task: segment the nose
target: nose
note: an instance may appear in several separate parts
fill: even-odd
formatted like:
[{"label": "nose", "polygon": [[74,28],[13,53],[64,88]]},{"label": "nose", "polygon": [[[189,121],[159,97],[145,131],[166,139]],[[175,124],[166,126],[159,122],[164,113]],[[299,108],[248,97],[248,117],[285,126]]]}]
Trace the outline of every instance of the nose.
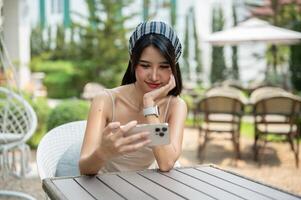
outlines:
[{"label": "nose", "polygon": [[151,80],[155,82],[156,81],[158,80],[158,71],[155,67],[153,70],[152,68],[151,75]]}]

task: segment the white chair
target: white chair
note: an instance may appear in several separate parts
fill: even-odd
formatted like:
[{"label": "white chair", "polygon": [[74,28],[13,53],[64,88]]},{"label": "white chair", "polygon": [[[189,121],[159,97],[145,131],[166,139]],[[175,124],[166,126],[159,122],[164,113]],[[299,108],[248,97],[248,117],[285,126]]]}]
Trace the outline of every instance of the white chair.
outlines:
[{"label": "white chair", "polygon": [[[0,177],[5,177],[12,173],[12,174],[23,177],[30,169],[29,165],[30,157],[30,149],[26,142],[34,133],[36,129],[37,125],[37,118],[36,114],[30,104],[26,101],[19,95],[8,89],[0,86],[0,173]],[[3,196],[7,197],[11,196],[31,200],[36,200],[31,196],[21,192],[16,191],[0,190],[0,196],[3,197]],[[16,167],[18,162],[19,162],[20,167]],[[19,151],[19,154],[16,152]]]},{"label": "white chair", "polygon": [[83,141],[83,139],[86,127],[86,121],[76,121],[74,122],[66,123],[51,130],[43,137],[39,144],[37,151],[37,162],[38,172],[41,180],[45,179],[43,178],[53,177],[55,176],[57,164],[58,164],[59,160],[64,153],[72,144]]},{"label": "white chair", "polygon": [[[29,103],[26,101],[19,95],[4,87],[0,87],[0,165],[2,175],[8,175],[8,173],[12,172],[17,175],[23,176],[29,171],[30,149],[26,142],[34,133],[36,129],[37,125],[37,117],[35,112]],[[16,151],[20,151],[20,156],[18,160],[16,156]],[[20,172],[16,166],[18,161],[20,161]]]}]

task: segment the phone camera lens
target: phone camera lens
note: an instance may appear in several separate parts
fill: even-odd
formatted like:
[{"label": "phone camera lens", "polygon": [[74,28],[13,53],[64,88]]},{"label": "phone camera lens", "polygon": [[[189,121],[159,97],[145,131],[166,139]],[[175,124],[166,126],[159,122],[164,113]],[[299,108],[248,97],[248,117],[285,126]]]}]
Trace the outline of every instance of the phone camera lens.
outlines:
[{"label": "phone camera lens", "polygon": [[163,137],[165,134],[162,132],[160,132],[159,135],[161,137]]},{"label": "phone camera lens", "polygon": [[158,132],[160,131],[160,128],[156,128],[155,131]]},{"label": "phone camera lens", "polygon": [[166,129],[168,128],[164,127],[163,126],[162,131],[166,132],[168,130]]}]

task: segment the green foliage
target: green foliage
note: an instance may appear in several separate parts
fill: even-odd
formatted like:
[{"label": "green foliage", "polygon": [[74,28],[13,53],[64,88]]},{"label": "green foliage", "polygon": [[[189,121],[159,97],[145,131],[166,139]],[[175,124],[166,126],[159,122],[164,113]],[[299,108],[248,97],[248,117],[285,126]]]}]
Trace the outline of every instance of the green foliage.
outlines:
[{"label": "green foliage", "polygon": [[149,19],[149,6],[150,0],[143,0],[143,20],[146,21]]},{"label": "green foliage", "polygon": [[295,46],[291,46],[290,64],[289,67],[290,67],[291,75],[291,80],[295,90],[301,91],[301,55],[301,45],[293,45]]},{"label": "green foliage", "polygon": [[50,107],[48,106],[47,99],[45,98],[40,97],[38,98],[33,100],[29,100],[30,105],[31,104],[37,115],[38,120],[38,124],[36,132],[34,134],[28,142],[28,143],[31,147],[32,148],[36,149],[42,137],[45,135],[46,131],[46,122],[47,122],[50,111]]},{"label": "green foliage", "polygon": [[194,54],[194,58],[196,62],[196,72],[198,76],[197,79],[198,83],[202,83],[200,82],[202,81],[200,76],[202,71],[203,71],[202,68],[201,51],[200,47],[199,36],[197,30],[197,26],[195,16],[195,12],[194,8],[191,9],[192,15],[193,28],[194,46],[194,50],[195,50]]},{"label": "green foliage", "polygon": [[89,107],[89,106],[88,102],[80,100],[66,100],[55,107],[51,112],[47,121],[47,131],[48,131],[62,124],[69,122],[88,119],[87,118]]},{"label": "green foliage", "polygon": [[[88,16],[81,16],[77,12],[77,15],[88,22],[78,24],[75,22],[71,23],[70,29],[66,29],[61,25],[57,25],[55,37],[42,38],[42,31],[39,31],[37,37],[32,37],[33,41],[37,38],[42,41],[37,43],[37,47],[45,46],[45,39],[51,39],[52,49],[41,48],[34,51],[36,56],[43,57],[35,60],[41,60],[43,65],[37,65],[34,60],[32,68],[36,71],[42,71],[46,72],[46,77],[44,83],[47,87],[50,97],[57,98],[64,98],[72,96],[78,96],[82,91],[85,82],[98,82],[107,87],[113,87],[119,85],[120,81],[128,62],[128,50],[127,46],[128,40],[126,36],[128,30],[124,27],[124,23],[133,16],[132,14],[122,15],[123,8],[127,7],[133,0],[114,1],[108,0],[86,0],[88,11]],[[42,62],[45,61],[59,61],[52,64]],[[62,59],[65,63],[61,64]],[[67,73],[65,68],[68,68]],[[56,84],[57,92],[55,88]]]},{"label": "green foliage", "polygon": [[71,97],[78,96],[80,95],[80,91],[75,87],[74,87],[73,83],[75,83],[76,75],[74,78],[73,74],[67,74],[62,72],[58,72],[56,73],[51,73],[47,75],[44,81],[45,86],[47,87],[47,91],[48,97],[53,98],[66,98]]},{"label": "green foliage", "polygon": [[84,62],[90,62],[90,67],[85,69],[85,73],[89,75],[89,81],[99,82],[100,83],[107,87],[116,86],[120,84],[120,78],[128,61],[128,57],[127,40],[126,35],[127,31],[124,27],[124,22],[133,16],[125,16],[121,15],[122,8],[129,4],[131,1],[114,1],[114,2],[107,0],[93,0],[95,1],[86,0],[88,7],[89,15],[88,20],[90,24],[86,26],[77,25],[80,31],[80,35],[81,41],[78,47],[80,52],[78,59]]},{"label": "green foliage", "polygon": [[246,136],[248,138],[249,138],[253,139],[254,137],[254,124],[249,122],[242,122],[241,125],[240,131],[241,135]]},{"label": "green foliage", "polygon": [[186,23],[185,29],[184,42],[183,59],[184,62],[182,66],[181,65],[181,70],[185,79],[190,79],[190,75],[189,54],[189,13],[186,13],[185,20],[185,25]]},{"label": "green foliage", "polygon": [[[64,73],[74,73],[75,71],[74,67],[72,62],[68,61],[58,60],[54,61],[48,60],[44,60],[44,58],[42,57],[36,57],[32,59],[31,67],[32,71],[39,72],[52,73],[54,73],[60,71]],[[46,58],[48,57],[46,56],[45,56]]]},{"label": "green foliage", "polygon": [[83,72],[76,64],[69,61],[64,61],[60,60],[54,61],[44,61],[40,58],[34,58],[31,64],[32,71],[38,71],[43,72],[47,75],[44,80],[44,85],[47,87],[48,97],[53,98],[66,98],[70,97],[79,96],[85,83],[84,82],[85,80]]},{"label": "green foliage", "polygon": [[41,52],[44,51],[44,43],[42,35],[42,28],[41,30],[40,26],[36,26],[38,27],[33,28],[31,32],[30,42],[31,48],[31,54],[32,56],[37,55]]},{"label": "green foliage", "polygon": [[68,49],[68,45],[66,45],[65,38],[65,33],[64,26],[62,25],[58,25],[56,28],[55,46],[55,48],[52,54],[52,59],[55,60],[56,60],[68,57],[67,54],[68,54],[67,47]]},{"label": "green foliage", "polygon": [[[292,45],[290,48],[290,61],[289,66],[291,73],[291,79],[294,89],[301,91],[301,48],[301,44],[296,44],[298,45]],[[293,30],[301,32],[301,15],[300,10],[298,13],[296,6],[294,7],[291,6],[291,10],[287,13],[290,13],[291,19],[291,23],[292,23],[291,27]]]},{"label": "green foliage", "polygon": [[[228,77],[236,80],[239,80],[239,74],[238,59],[238,55],[237,46],[232,46],[232,62],[231,77]],[[237,17],[236,10],[234,4],[232,6],[233,22],[234,22],[233,25],[236,26],[237,24]]]},{"label": "green foliage", "polygon": [[182,94],[181,97],[185,102],[187,104],[188,110],[189,111],[191,111],[193,109],[195,105],[194,106],[194,101],[193,97],[187,94]]},{"label": "green foliage", "polygon": [[[226,76],[225,78],[226,67],[224,55],[224,48],[219,46],[217,47],[213,46],[215,47],[212,47],[212,57],[211,70],[210,79],[211,83],[219,82],[225,80]],[[213,10],[212,27],[212,32],[215,32],[223,30],[224,22],[223,12],[220,6],[218,9],[214,8]]]},{"label": "green foliage", "polygon": [[51,38],[51,31],[50,27],[46,30],[48,35],[47,34],[47,38],[44,38],[43,35],[44,30],[40,27],[42,26],[37,26],[32,29],[30,38],[31,56],[37,56],[44,52],[46,52],[50,50]]},{"label": "green foliage", "polygon": [[171,26],[174,27],[175,27],[176,23],[176,0],[170,0],[170,12]]},{"label": "green foliage", "polygon": [[[183,74],[183,78],[190,79],[190,74],[191,64],[195,62],[195,70],[197,77],[197,82],[201,84],[201,79],[200,75],[202,71],[201,48],[200,50],[199,41],[199,36],[197,30],[197,26],[195,16],[195,12],[193,7],[190,7],[185,17],[185,28],[184,43],[183,58],[183,62],[184,62],[181,69]],[[191,48],[190,43],[191,45],[192,43],[194,52],[189,51]],[[193,56],[193,59],[189,59],[192,58]]]}]

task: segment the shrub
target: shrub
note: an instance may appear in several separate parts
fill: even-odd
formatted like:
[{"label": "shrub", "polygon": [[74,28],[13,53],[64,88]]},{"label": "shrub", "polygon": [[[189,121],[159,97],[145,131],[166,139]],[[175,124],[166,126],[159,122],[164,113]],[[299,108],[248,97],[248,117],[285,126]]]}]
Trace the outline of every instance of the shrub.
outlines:
[{"label": "shrub", "polygon": [[48,119],[47,124],[47,131],[48,131],[62,124],[73,121],[83,120],[87,119],[88,112],[89,108],[89,106],[88,102],[81,100],[66,100],[55,107],[51,112]]},{"label": "shrub", "polygon": [[47,74],[45,78],[44,83],[47,88],[47,91],[48,97],[53,98],[66,98],[70,97],[79,96],[80,92],[75,86],[74,82],[75,76],[75,74],[69,74],[62,72],[57,72],[55,73],[51,73]]},{"label": "shrub", "polygon": [[34,71],[45,72],[46,76],[43,82],[47,89],[48,97],[53,98],[67,98],[76,96],[77,97],[79,96],[84,84],[83,80],[87,80],[83,76],[82,70],[77,67],[73,62],[69,61],[61,61],[63,60],[51,61],[43,60],[43,58],[48,56],[35,57],[31,63],[31,69]]},{"label": "shrub", "polygon": [[28,142],[31,148],[37,148],[38,145],[42,137],[45,135],[46,131],[46,122],[47,122],[50,111],[50,107],[48,106],[47,99],[42,97],[40,97],[33,100],[29,100],[30,105],[31,104],[37,115],[38,121],[38,123],[36,131],[29,141]]}]

